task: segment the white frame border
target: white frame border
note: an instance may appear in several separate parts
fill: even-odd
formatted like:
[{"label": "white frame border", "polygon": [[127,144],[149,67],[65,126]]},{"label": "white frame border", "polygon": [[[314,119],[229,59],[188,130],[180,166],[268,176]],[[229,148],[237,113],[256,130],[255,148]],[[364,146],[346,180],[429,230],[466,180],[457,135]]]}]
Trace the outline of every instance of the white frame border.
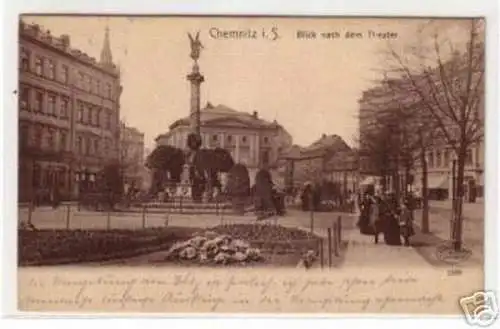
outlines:
[{"label": "white frame border", "polygon": [[[13,251],[17,250],[16,234],[17,216],[16,196],[17,192],[17,135],[14,123],[17,119],[17,102],[13,91],[17,89],[17,66],[11,64],[17,62],[17,37],[18,15],[22,13],[48,13],[61,14],[74,13],[124,14],[217,15],[317,16],[388,16],[407,17],[430,16],[455,16],[459,17],[482,16],[486,17],[487,34],[486,117],[486,153],[485,173],[488,183],[485,187],[485,212],[486,216],[485,231],[485,289],[497,292],[498,298],[499,225],[497,221],[500,210],[500,204],[498,195],[499,177],[497,170],[500,164],[499,147],[495,140],[499,132],[498,99],[497,94],[500,89],[498,81],[498,15],[498,6],[495,1],[479,1],[461,0],[447,1],[425,0],[416,1],[380,0],[376,2],[368,0],[351,0],[347,2],[332,3],[326,0],[292,1],[275,1],[257,0],[241,2],[227,1],[170,1],[152,0],[146,1],[124,0],[119,1],[103,0],[71,1],[26,0],[2,2],[3,34],[2,69],[4,73],[2,77],[3,86],[2,101],[4,109],[0,112],[2,139],[0,154],[4,155],[1,159],[0,181],[2,186],[0,200],[2,235],[1,251],[2,259],[2,310],[4,314],[16,314],[16,283],[17,255]],[[272,325],[275,320],[270,317],[249,320],[242,317],[238,319],[218,320],[219,325],[244,325],[253,326],[263,324]],[[418,320],[414,318],[404,324],[410,328],[424,325],[439,326],[453,323],[456,326],[465,325],[462,319],[430,320]],[[343,320],[337,318],[335,325],[352,325],[361,327],[374,321],[382,326],[400,325],[381,318],[377,320],[357,319]],[[282,324],[294,326],[304,322],[310,323],[311,319],[294,319],[290,317]],[[133,320],[121,321],[122,326],[134,325],[147,320]],[[198,327],[204,319],[191,319],[188,326]],[[322,319],[317,319],[314,324],[321,326],[332,324]],[[180,319],[171,320],[170,325],[181,324]],[[70,325],[83,326],[81,322]],[[149,321],[148,325],[154,325]]]}]

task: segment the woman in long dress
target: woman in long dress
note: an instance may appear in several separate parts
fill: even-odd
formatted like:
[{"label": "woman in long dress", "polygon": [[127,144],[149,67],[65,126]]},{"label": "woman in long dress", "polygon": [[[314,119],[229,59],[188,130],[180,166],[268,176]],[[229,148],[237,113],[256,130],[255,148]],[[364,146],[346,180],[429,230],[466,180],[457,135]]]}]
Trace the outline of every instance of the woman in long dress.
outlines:
[{"label": "woman in long dress", "polygon": [[398,204],[394,197],[389,197],[386,203],[386,208],[383,215],[384,219],[384,240],[387,245],[397,246],[402,244],[401,241],[399,221],[399,210]]}]

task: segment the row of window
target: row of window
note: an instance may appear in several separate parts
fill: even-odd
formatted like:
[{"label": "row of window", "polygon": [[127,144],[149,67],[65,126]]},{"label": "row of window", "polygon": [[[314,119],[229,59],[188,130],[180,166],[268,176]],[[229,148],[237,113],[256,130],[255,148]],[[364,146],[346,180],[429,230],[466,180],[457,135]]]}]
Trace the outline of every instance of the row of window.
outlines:
[{"label": "row of window", "polygon": [[[77,116],[77,122],[81,124],[95,127],[103,127],[106,129],[110,129],[112,125],[112,115],[111,110],[102,108],[82,101],[77,101],[77,109],[78,107]],[[102,126],[102,122],[104,119],[104,125]]]},{"label": "row of window", "polygon": [[19,132],[19,143],[21,148],[32,147],[52,151],[68,151],[69,147],[69,131],[65,129],[61,129],[45,125],[37,124],[24,123],[20,125]]},{"label": "row of window", "polygon": [[[429,152],[427,158],[429,168],[449,168],[451,162],[451,158],[454,151],[445,149],[446,150],[440,151],[441,150],[433,151]],[[465,165],[473,165],[473,154],[471,149],[467,150]]]},{"label": "row of window", "polygon": [[[69,84],[70,80],[69,66],[63,64],[59,65],[52,59],[37,55],[33,55],[31,51],[21,46],[20,57],[20,70],[27,72],[32,72],[38,76],[59,82],[65,84]],[[111,99],[112,97],[112,87],[110,83],[102,84],[100,80],[93,77],[80,71],[76,73],[76,87],[91,93]]]},{"label": "row of window", "polygon": [[[233,141],[233,137],[232,135],[228,135],[227,134],[226,139],[228,142],[232,142]],[[219,135],[215,134],[216,135],[212,135],[212,141],[218,141],[219,139]],[[241,136],[241,141],[244,143],[248,142],[247,141],[247,136]],[[269,138],[264,136],[263,141],[266,145],[269,141]]]},{"label": "row of window", "polygon": [[80,135],[76,139],[76,152],[81,155],[85,155],[89,156],[92,155],[99,156],[103,154],[107,155],[112,149],[112,140],[109,138],[104,138],[103,143],[100,137]]},{"label": "row of window", "polygon": [[58,186],[62,188],[66,187],[67,183],[68,174],[68,170],[65,168],[56,169],[44,168],[36,164],[33,166],[32,185],[36,188],[41,187],[48,188],[46,187]]},{"label": "row of window", "polygon": [[[69,131],[65,129],[61,129],[50,126],[39,124],[24,123],[20,126],[19,133],[19,143],[21,148],[30,147],[51,151],[70,151],[69,135]],[[112,141],[110,138],[106,138],[102,141],[100,137],[79,135],[76,140],[76,151],[82,155],[96,155],[107,154],[111,151]]]},{"label": "row of window", "polygon": [[70,101],[68,97],[59,95],[36,88],[32,88],[25,86],[20,86],[19,105],[20,110],[33,112],[68,120],[69,117]]}]

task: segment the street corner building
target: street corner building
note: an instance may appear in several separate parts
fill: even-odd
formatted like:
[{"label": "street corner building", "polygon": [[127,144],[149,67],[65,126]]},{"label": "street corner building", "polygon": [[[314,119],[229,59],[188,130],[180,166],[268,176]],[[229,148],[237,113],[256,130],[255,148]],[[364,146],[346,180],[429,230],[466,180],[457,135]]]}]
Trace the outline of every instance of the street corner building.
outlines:
[{"label": "street corner building", "polygon": [[[256,173],[261,168],[269,168],[276,184],[280,184],[283,177],[278,170],[278,160],[281,154],[289,150],[292,144],[292,137],[282,126],[275,121],[271,122],[260,118],[257,111],[250,113],[238,111],[221,104],[216,106],[209,103],[200,111],[200,131],[203,148],[222,148],[227,150],[231,155],[235,163],[241,163],[247,166],[249,173],[251,184],[253,184]],[[167,145],[185,149],[187,144],[187,137],[191,131],[189,116],[178,120],[171,124],[167,133],[159,135],[155,140],[157,145]]]},{"label": "street corner building", "polygon": [[71,47],[71,39],[69,35],[54,36],[47,30],[36,24],[28,24],[21,19],[19,26],[19,175],[19,202],[30,201],[35,197],[45,197],[56,188],[64,199],[77,198],[80,184],[93,184],[99,171],[110,161],[119,160],[120,116],[120,97],[122,90],[119,67],[113,64],[109,33],[109,28],[103,31],[104,39],[99,61],[80,50]]},{"label": "street corner building", "polygon": [[314,182],[319,183],[327,181],[338,184],[345,193],[350,190],[353,191],[358,180],[358,173],[357,152],[353,149],[339,136],[335,134],[330,135],[322,134],[321,137],[308,146],[304,147],[297,145],[293,145],[288,152],[281,155],[281,162],[283,166],[285,174],[285,185],[289,188],[299,188],[308,182]]}]

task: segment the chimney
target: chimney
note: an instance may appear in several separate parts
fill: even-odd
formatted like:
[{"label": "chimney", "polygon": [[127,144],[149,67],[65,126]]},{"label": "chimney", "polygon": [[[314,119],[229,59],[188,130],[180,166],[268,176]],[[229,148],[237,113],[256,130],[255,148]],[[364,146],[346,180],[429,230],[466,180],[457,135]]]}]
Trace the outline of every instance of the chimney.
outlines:
[{"label": "chimney", "polygon": [[256,111],[253,112],[253,117],[256,118],[258,118],[258,112]]},{"label": "chimney", "polygon": [[208,109],[213,108],[213,107],[212,103],[208,102],[207,101],[206,108]]},{"label": "chimney", "polygon": [[325,139],[327,137],[325,133],[322,134],[322,139]]}]

